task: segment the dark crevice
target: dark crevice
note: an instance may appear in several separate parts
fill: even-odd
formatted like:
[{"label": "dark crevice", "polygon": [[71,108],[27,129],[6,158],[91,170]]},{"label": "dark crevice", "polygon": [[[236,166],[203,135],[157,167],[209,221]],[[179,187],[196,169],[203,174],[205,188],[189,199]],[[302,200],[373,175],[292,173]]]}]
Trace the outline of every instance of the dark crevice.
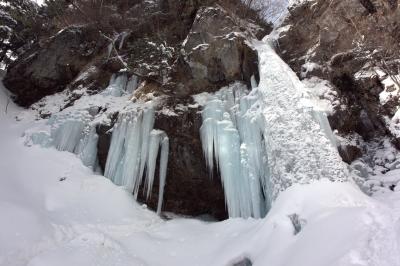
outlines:
[{"label": "dark crevice", "polygon": [[367,10],[370,14],[376,13],[377,11],[376,7],[375,6],[372,2],[371,0],[360,0],[360,2]]}]

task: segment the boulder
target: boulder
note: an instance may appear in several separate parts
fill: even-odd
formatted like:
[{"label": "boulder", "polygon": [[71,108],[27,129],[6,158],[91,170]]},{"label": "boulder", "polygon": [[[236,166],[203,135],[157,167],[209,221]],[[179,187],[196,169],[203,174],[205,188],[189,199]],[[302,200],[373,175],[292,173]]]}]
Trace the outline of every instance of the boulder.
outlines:
[{"label": "boulder", "polygon": [[243,81],[250,85],[251,75],[255,75],[258,79],[258,56],[256,50],[252,48],[250,43],[251,39],[256,38],[252,33],[240,27],[239,19],[228,14],[222,7],[216,5],[212,7],[204,7],[199,9],[191,29],[186,39],[183,44],[182,55],[174,77],[179,83],[176,93],[180,95],[188,95],[205,91],[213,91],[235,81]]},{"label": "boulder", "polygon": [[362,152],[359,147],[352,145],[340,145],[338,148],[339,153],[343,160],[345,162],[349,164],[350,164],[355,160],[362,156]]}]

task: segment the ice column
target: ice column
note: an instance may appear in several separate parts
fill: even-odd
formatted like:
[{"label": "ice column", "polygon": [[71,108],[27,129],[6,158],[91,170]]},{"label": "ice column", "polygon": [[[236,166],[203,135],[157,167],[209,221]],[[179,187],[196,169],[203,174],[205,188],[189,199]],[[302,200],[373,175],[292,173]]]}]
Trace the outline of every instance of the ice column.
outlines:
[{"label": "ice column", "polygon": [[230,87],[222,89],[210,98],[202,111],[203,123],[200,131],[205,159],[211,174],[213,172],[215,159],[217,169],[220,173],[224,190],[227,208],[230,217],[254,217],[258,218],[262,217],[266,214],[267,208],[270,204],[269,199],[264,196],[268,188],[269,180],[268,171],[266,167],[267,161],[264,145],[263,134],[264,126],[262,118],[257,111],[251,109],[257,99],[256,95],[247,95],[247,87],[238,83]]},{"label": "ice column", "polygon": [[116,74],[113,74],[111,78],[108,86],[102,93],[103,95],[108,96],[120,97],[124,95],[125,94],[130,94],[135,90],[137,89],[138,85],[138,78],[136,75],[132,75],[128,80],[128,75],[125,73],[120,73]]},{"label": "ice column", "polygon": [[113,129],[112,139],[105,169],[105,175],[116,184],[124,187],[133,192],[136,199],[139,189],[143,182],[143,178],[145,175],[144,186],[144,190],[148,199],[150,198],[153,185],[156,166],[158,156],[160,153],[159,180],[159,193],[158,212],[161,211],[162,202],[167,170],[169,146],[169,140],[165,132],[153,129],[155,116],[153,108],[148,108],[135,112],[125,113],[120,115]]},{"label": "ice column", "polygon": [[61,151],[66,151],[77,154],[80,159],[82,160],[83,164],[93,169],[95,169],[97,165],[97,148],[98,136],[96,132],[95,126],[90,123],[93,117],[89,113],[87,110],[76,110],[72,112],[61,113],[52,115],[47,124],[50,128],[49,132],[36,132],[29,137],[34,144],[42,145],[44,147],[48,147],[52,146]]}]

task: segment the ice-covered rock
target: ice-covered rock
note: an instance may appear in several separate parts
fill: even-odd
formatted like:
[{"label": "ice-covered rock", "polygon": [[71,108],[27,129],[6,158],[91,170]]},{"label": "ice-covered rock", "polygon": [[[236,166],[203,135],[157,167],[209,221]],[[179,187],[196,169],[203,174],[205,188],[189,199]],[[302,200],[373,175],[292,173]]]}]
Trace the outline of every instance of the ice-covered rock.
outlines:
[{"label": "ice-covered rock", "polygon": [[328,178],[335,181],[345,181],[348,177],[347,169],[341,160],[336,147],[336,141],[328,122],[326,114],[314,107],[312,98],[292,70],[282,61],[269,44],[260,43],[256,45],[259,51],[260,63],[260,83],[258,88],[253,80],[253,90],[247,95],[246,86],[235,84],[222,89],[210,97],[206,103],[202,112],[203,122],[201,129],[201,137],[207,165],[211,173],[216,166],[220,173],[224,188],[227,207],[230,217],[263,217],[269,209],[273,200],[277,197],[278,193],[295,183],[306,183],[323,178]]}]

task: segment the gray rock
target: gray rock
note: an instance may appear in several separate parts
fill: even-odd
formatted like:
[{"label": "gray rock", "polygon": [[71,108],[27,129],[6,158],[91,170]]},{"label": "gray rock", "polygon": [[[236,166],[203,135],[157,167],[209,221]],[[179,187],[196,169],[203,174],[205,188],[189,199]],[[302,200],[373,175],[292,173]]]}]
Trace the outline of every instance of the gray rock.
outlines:
[{"label": "gray rock", "polygon": [[[400,148],[399,140],[393,135],[388,127],[384,116],[392,117],[400,104],[399,97],[393,97],[386,103],[382,105],[379,98],[379,94],[383,89],[382,85],[376,75],[367,75],[360,77],[356,73],[374,72],[372,67],[379,66],[382,58],[386,58],[388,67],[399,64],[393,63],[400,58],[400,44],[399,40],[400,18],[400,9],[397,1],[381,0],[317,0],[313,1],[306,1],[291,8],[288,16],[283,24],[287,30],[282,32],[278,40],[279,44],[278,48],[284,60],[300,75],[304,72],[303,65],[307,62],[312,62],[318,64],[318,70],[301,77],[308,78],[314,76],[331,81],[337,94],[337,102],[339,102],[329,120],[333,129],[343,136],[350,135],[357,133],[367,142],[374,139],[388,138]],[[348,149],[342,147],[341,154],[345,161],[350,162],[361,155],[359,151],[353,148]],[[398,68],[394,66],[394,72],[398,72]]]},{"label": "gray rock", "polygon": [[246,258],[244,258],[244,259],[238,262],[233,264],[232,266],[251,266],[253,265],[250,259]]},{"label": "gray rock", "polygon": [[179,94],[191,94],[200,92],[206,90],[214,90],[235,81],[243,81],[250,84],[250,79],[252,75],[258,76],[258,56],[256,50],[251,47],[250,40],[256,37],[239,26],[240,24],[236,22],[237,18],[231,16],[221,7],[216,5],[212,7],[204,7],[199,9],[192,27],[183,45],[181,65],[178,68],[178,73],[186,73],[179,76],[180,79],[186,78],[186,83],[182,91],[177,90]]},{"label": "gray rock", "polygon": [[[166,185],[165,188],[163,206],[163,212],[171,212],[177,214],[192,216],[197,216],[208,214],[219,220],[225,219],[228,217],[225,205],[224,193],[219,174],[215,171],[214,175],[211,179],[204,157],[200,137],[200,128],[202,121],[200,110],[196,108],[187,107],[176,109],[169,107],[174,115],[160,111],[156,115],[155,124],[155,128],[165,131],[169,138],[170,149],[169,154]],[[146,201],[143,193],[139,193],[139,200],[146,203],[151,209],[156,209],[158,200],[158,179],[155,183],[150,200]],[[164,104],[164,108],[169,108],[165,105],[176,106],[176,102]],[[182,106],[185,102],[181,102]]]},{"label": "gray rock", "polygon": [[64,30],[53,37],[40,47],[38,46],[24,53],[10,66],[4,79],[4,84],[14,95],[16,103],[26,107],[32,104],[45,96],[64,90],[67,86],[95,56],[99,54],[106,42],[97,31],[87,26],[83,27],[71,27]]}]

